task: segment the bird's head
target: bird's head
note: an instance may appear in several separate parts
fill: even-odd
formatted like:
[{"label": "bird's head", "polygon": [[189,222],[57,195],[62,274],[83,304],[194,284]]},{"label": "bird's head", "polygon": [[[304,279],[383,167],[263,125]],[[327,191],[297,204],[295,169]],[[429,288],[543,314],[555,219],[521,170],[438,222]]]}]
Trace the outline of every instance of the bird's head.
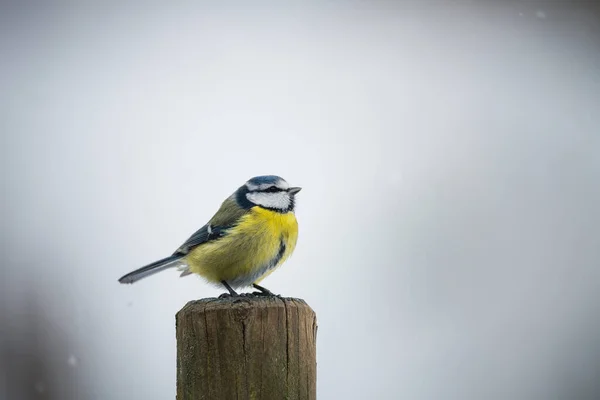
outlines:
[{"label": "bird's head", "polygon": [[236,191],[236,198],[239,204],[248,208],[256,206],[284,213],[289,212],[294,210],[295,200],[295,195],[302,189],[299,187],[290,187],[288,183],[281,177],[272,175],[258,176],[250,179],[241,187]]}]

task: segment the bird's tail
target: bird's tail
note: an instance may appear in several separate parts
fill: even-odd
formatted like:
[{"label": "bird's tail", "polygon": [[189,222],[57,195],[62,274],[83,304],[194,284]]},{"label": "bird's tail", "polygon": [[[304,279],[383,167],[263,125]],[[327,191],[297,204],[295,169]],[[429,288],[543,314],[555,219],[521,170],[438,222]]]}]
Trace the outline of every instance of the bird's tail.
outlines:
[{"label": "bird's tail", "polygon": [[173,255],[168,257],[154,262],[131,272],[125,275],[119,279],[119,282],[125,284],[131,284],[139,280],[164,270],[169,268],[176,267],[180,264],[180,261],[183,256],[181,255]]}]

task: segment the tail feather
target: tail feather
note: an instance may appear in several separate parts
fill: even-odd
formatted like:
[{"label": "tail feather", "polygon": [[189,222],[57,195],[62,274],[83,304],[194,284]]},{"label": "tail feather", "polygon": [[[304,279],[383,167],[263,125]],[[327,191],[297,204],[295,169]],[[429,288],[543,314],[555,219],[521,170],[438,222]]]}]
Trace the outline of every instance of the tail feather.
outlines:
[{"label": "tail feather", "polygon": [[125,284],[131,284],[137,281],[154,274],[162,271],[166,269],[178,266],[183,255],[173,255],[168,257],[154,262],[131,272],[125,275],[119,279],[119,282]]}]

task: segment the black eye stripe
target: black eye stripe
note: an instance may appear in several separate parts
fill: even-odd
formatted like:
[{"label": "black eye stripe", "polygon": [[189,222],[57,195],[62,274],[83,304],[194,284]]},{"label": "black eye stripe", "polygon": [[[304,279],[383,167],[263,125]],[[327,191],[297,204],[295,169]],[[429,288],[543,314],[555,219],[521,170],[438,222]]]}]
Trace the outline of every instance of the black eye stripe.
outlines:
[{"label": "black eye stripe", "polygon": [[281,191],[282,190],[274,186],[272,186],[262,191],[272,193]]}]

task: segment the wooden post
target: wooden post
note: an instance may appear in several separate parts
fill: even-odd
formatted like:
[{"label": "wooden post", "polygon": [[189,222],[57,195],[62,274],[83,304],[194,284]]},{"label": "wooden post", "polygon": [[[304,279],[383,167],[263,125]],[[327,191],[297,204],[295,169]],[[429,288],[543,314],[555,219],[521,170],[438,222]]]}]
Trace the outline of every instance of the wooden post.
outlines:
[{"label": "wooden post", "polygon": [[264,297],[255,296],[218,299],[213,298],[191,301],[176,314],[177,358],[177,400],[220,400],[224,399],[293,400],[316,399],[316,314],[303,300],[290,298]]}]

